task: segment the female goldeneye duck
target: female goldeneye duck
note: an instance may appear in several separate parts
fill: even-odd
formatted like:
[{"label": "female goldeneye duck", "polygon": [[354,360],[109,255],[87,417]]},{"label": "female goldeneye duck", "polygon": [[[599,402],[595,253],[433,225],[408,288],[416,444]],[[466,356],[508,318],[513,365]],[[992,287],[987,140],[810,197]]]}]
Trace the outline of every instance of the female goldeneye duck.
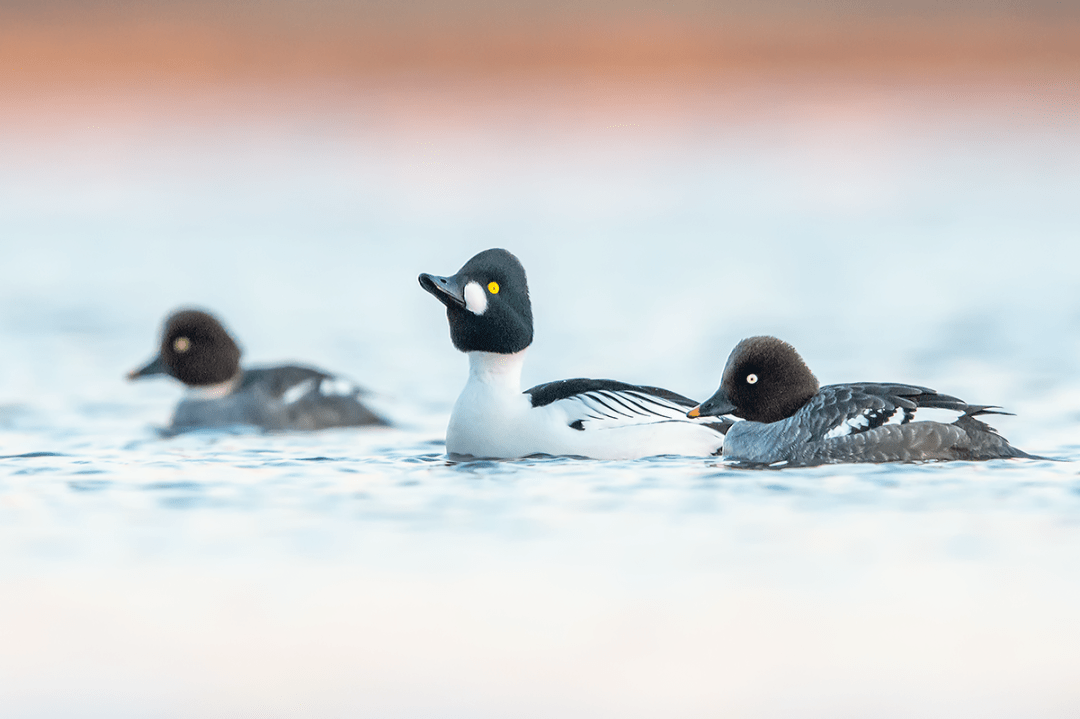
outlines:
[{"label": "female goldeneye duck", "polygon": [[735,347],[726,364],[719,389],[711,398],[689,412],[688,417],[731,415],[747,420],[733,424],[725,439],[723,457],[754,464],[804,466],[829,463],[940,460],[984,460],[1000,458],[1036,458],[1012,446],[992,428],[975,417],[988,414],[1006,414],[991,406],[973,405],[924,387],[889,383],[836,384],[823,387],[791,345],[771,336],[746,338]]},{"label": "female goldeneye duck", "polygon": [[169,430],[175,433],[201,428],[251,424],[267,430],[314,430],[335,427],[387,424],[359,401],[359,388],[324,371],[302,366],[290,365],[243,370],[240,365],[241,350],[215,316],[199,310],[180,310],[170,315],[164,325],[159,354],[145,366],[128,374],[129,381],[161,373],[176,378],[187,386],[190,394],[177,405]]},{"label": "female goldeneye duck", "polygon": [[446,306],[452,341],[457,349],[468,354],[471,374],[453,409],[446,435],[447,453],[453,457],[516,458],[540,454],[606,459],[630,459],[664,454],[709,455],[719,452],[729,420],[689,420],[684,414],[696,402],[668,390],[607,380],[573,379],[539,385],[522,392],[520,382],[525,351],[533,340],[533,321],[525,270],[517,258],[505,249],[489,249],[474,256],[452,277],[420,274],[419,284]]}]

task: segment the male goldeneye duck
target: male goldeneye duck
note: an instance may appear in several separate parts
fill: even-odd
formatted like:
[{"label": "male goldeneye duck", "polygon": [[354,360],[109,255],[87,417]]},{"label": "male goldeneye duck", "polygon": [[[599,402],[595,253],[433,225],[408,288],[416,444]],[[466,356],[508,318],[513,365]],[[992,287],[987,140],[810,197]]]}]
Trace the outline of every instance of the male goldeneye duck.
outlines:
[{"label": "male goldeneye duck", "polygon": [[606,459],[630,459],[664,454],[709,455],[719,452],[729,420],[689,420],[684,414],[696,402],[671,391],[607,380],[573,379],[540,385],[522,392],[520,381],[525,352],[533,340],[533,322],[525,270],[517,258],[505,249],[489,249],[474,256],[452,277],[420,274],[419,284],[446,306],[452,341],[457,349],[468,354],[471,374],[453,409],[447,431],[446,443],[448,455],[493,458],[516,458],[540,454]]},{"label": "male goldeneye duck", "polygon": [[237,425],[252,425],[268,430],[315,430],[333,427],[387,424],[359,401],[360,388],[327,372],[307,367],[292,365],[250,369],[240,368],[241,350],[219,321],[208,313],[196,310],[180,310],[169,316],[164,325],[159,354],[145,366],[128,374],[129,381],[161,373],[176,378],[187,386],[189,394],[176,406],[169,431],[176,433],[201,428]]},{"label": "male goldeneye duck", "polygon": [[1016,448],[976,416],[1003,413],[990,406],[968,404],[959,399],[921,386],[886,383],[835,384],[823,387],[791,345],[771,336],[745,338],[729,356],[717,393],[688,413],[688,417],[731,415],[747,420],[735,423],[726,434],[723,457],[748,463],[785,466],[805,466],[829,463],[940,460],[984,460],[1000,458],[1036,458]]}]

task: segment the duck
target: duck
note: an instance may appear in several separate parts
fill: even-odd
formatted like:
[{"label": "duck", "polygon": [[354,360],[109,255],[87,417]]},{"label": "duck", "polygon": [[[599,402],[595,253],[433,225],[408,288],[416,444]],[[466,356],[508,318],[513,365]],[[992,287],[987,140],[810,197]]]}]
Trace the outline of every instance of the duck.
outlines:
[{"label": "duck", "polygon": [[217,317],[205,310],[184,308],[173,312],[164,321],[158,354],[145,365],[128,373],[127,378],[132,381],[165,374],[183,383],[188,391],[175,408],[170,425],[164,433],[170,435],[199,429],[235,426],[251,426],[267,431],[311,431],[334,427],[387,426],[387,422],[360,402],[361,389],[351,382],[321,369],[294,364],[244,369],[240,365],[241,349]]},{"label": "duck", "polygon": [[973,405],[923,386],[894,383],[863,382],[822,386],[793,346],[773,336],[755,336],[740,341],[728,357],[718,391],[686,414],[689,418],[730,415],[740,419],[727,432],[722,457],[747,465],[804,466],[837,463],[869,463],[965,460],[974,461],[1009,458],[1041,459],[1016,448],[978,417],[1008,413],[993,405]]},{"label": "duck", "polygon": [[685,415],[696,401],[666,389],[611,380],[578,378],[555,381],[522,390],[521,377],[526,353],[533,341],[534,327],[526,271],[516,256],[502,248],[492,248],[474,255],[453,276],[419,275],[420,286],[445,306],[452,344],[469,358],[469,376],[453,407],[446,432],[446,449],[451,458],[512,459],[543,455],[609,460],[628,460],[660,455],[714,455],[723,448],[724,433],[732,421],[725,418],[690,418]]}]

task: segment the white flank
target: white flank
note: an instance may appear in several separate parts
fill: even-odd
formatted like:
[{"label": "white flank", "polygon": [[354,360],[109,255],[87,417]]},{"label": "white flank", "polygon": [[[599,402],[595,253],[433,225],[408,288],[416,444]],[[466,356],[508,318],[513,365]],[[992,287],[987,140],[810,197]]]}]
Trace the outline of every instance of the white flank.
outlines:
[{"label": "white flank", "polygon": [[487,308],[487,296],[485,291],[476,281],[471,281],[465,285],[464,294],[466,305],[466,309],[476,315],[483,315]]}]

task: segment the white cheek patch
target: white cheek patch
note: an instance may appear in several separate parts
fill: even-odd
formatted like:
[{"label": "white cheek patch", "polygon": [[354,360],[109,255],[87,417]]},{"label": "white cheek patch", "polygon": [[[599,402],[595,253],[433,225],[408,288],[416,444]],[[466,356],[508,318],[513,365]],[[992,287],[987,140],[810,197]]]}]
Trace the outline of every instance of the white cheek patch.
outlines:
[{"label": "white cheek patch", "polygon": [[485,291],[476,281],[471,281],[464,287],[464,296],[466,305],[466,309],[476,315],[483,315],[487,308],[487,296]]}]

